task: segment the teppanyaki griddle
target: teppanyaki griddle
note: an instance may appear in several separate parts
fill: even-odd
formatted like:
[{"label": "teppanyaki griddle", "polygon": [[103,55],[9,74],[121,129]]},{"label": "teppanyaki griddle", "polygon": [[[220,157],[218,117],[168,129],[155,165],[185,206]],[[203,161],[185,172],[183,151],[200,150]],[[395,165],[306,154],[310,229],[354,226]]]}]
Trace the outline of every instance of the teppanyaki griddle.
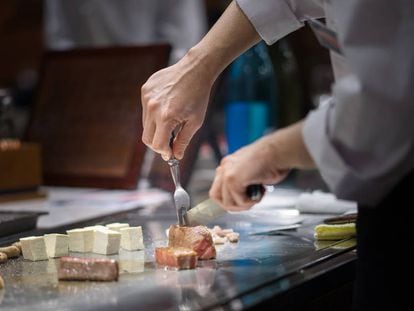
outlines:
[{"label": "teppanyaki griddle", "polygon": [[38,217],[42,215],[47,214],[47,212],[26,212],[4,211],[0,211],[0,237],[2,237],[10,235],[21,232],[32,230],[36,228],[37,221]]}]

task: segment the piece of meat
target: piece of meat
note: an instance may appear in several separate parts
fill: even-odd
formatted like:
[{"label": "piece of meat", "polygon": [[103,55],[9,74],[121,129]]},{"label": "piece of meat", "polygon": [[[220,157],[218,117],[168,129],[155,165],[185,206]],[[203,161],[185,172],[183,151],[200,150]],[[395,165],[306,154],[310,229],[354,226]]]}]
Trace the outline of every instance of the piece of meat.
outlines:
[{"label": "piece of meat", "polygon": [[232,233],[228,233],[226,236],[229,241],[229,242],[233,243],[237,243],[239,240],[239,233],[235,232],[230,232]]},{"label": "piece of meat", "polygon": [[193,250],[197,253],[198,259],[211,259],[216,257],[216,251],[211,234],[207,227],[203,226],[188,227],[184,226],[183,227],[176,225],[171,225],[169,231],[169,247],[182,247],[189,248]]},{"label": "piece of meat", "polygon": [[160,247],[155,249],[155,257],[156,263],[164,266],[171,267],[178,269],[195,269],[197,262],[197,253],[191,249],[187,248],[179,247]]},{"label": "piece of meat", "polygon": [[215,245],[219,245],[224,244],[227,242],[227,237],[221,237],[217,235],[213,234],[212,235],[213,241]]},{"label": "piece of meat", "polygon": [[228,234],[233,232],[233,229],[224,229],[217,225],[213,227],[214,228],[210,230],[215,234],[220,237],[224,237]]},{"label": "piece of meat", "polygon": [[61,257],[58,272],[58,279],[61,280],[88,281],[117,281],[119,274],[119,269],[117,261],[109,259],[91,258],[85,258],[71,257],[65,256],[67,257]]}]

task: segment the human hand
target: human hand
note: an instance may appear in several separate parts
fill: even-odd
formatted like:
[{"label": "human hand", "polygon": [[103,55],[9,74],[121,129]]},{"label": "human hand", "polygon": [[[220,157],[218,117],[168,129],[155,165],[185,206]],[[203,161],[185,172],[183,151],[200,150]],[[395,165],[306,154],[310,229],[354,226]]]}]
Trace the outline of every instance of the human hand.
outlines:
[{"label": "human hand", "polygon": [[[142,87],[141,97],[143,112],[143,131],[142,140],[148,147],[161,154],[164,160],[168,160],[173,153],[176,158],[181,159],[192,137],[201,126],[204,119],[210,93],[214,79],[197,59],[192,58],[190,53],[177,63],[169,67],[154,73]],[[172,131],[179,125],[181,129],[174,142],[172,152],[169,143]]]},{"label": "human hand", "polygon": [[272,147],[268,141],[271,137],[264,137],[256,142],[239,150],[232,154],[227,156],[221,161],[220,165],[216,170],[216,175],[212,186],[209,193],[211,198],[217,203],[227,210],[232,211],[239,211],[248,209],[258,202],[249,198],[246,193],[247,186],[254,184],[272,184],[280,182],[287,176],[290,169],[279,167]]}]

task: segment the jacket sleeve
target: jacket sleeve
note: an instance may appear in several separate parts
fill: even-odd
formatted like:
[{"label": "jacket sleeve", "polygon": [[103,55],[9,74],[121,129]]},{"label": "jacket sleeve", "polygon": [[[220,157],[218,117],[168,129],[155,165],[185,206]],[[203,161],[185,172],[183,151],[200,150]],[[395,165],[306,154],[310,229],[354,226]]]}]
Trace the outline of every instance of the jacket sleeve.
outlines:
[{"label": "jacket sleeve", "polygon": [[269,46],[281,38],[303,26],[303,21],[308,17],[316,18],[325,16],[324,15],[323,7],[317,1],[307,0],[236,0],[238,5],[253,25],[258,33]]},{"label": "jacket sleeve", "polygon": [[336,1],[333,8],[337,13],[338,36],[352,73],[335,83],[333,90],[333,98],[331,102],[310,113],[305,122],[303,133],[306,145],[326,182],[337,196],[343,199],[351,199],[365,205],[375,205],[408,173],[414,169],[414,41],[410,39],[414,36],[414,24],[412,20],[414,6],[410,1],[364,0],[351,0],[347,1]]}]

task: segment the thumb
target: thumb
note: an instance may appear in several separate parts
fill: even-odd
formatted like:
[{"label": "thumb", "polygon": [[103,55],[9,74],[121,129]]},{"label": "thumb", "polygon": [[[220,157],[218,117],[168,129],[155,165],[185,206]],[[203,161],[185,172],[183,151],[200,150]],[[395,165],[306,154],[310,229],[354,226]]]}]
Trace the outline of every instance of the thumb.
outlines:
[{"label": "thumb", "polygon": [[174,142],[173,149],[174,156],[179,160],[183,158],[185,151],[191,140],[194,135],[198,129],[200,127],[194,125],[190,123],[186,123],[178,134]]}]

